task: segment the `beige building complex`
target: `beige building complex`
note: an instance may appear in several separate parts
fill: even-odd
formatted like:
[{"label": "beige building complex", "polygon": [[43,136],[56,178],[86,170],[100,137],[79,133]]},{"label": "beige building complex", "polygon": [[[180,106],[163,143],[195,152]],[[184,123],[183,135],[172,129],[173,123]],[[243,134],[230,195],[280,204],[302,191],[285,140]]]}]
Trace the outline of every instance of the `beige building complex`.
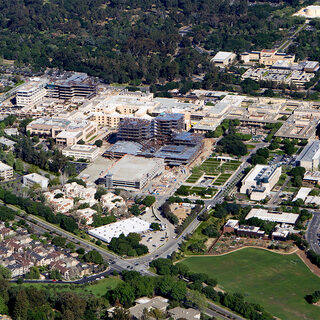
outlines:
[{"label": "beige building complex", "polygon": [[29,131],[31,135],[38,135],[44,137],[50,137],[55,139],[57,144],[62,145],[68,145],[68,146],[76,144],[79,140],[88,141],[90,137],[97,133],[97,124],[94,122],[86,120],[78,121],[70,121],[65,119],[49,118],[40,118],[31,122],[27,127],[27,131]]},{"label": "beige building complex", "polygon": [[295,55],[289,55],[284,53],[280,53],[275,50],[264,49],[260,51],[255,51],[245,52],[241,54],[241,56],[240,60],[241,60],[245,63],[256,63],[263,64],[267,66],[271,66],[272,65],[276,62],[280,60],[281,60],[293,63],[295,59]]}]

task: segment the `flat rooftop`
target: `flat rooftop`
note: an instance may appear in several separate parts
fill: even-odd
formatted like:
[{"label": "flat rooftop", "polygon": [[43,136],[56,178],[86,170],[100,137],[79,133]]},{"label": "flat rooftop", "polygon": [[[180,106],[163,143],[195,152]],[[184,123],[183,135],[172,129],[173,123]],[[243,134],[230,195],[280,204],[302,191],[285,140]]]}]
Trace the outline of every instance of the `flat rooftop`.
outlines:
[{"label": "flat rooftop", "polygon": [[157,119],[155,120],[164,121],[177,121],[183,118],[184,116],[183,114],[177,113],[163,113],[165,114],[161,114],[155,118]]},{"label": "flat rooftop", "polygon": [[0,162],[0,171],[3,171],[12,169],[13,168],[8,165],[2,162]]},{"label": "flat rooftop", "polygon": [[31,122],[28,126],[34,127],[41,126],[50,127],[63,128],[71,130],[75,130],[84,128],[93,122],[86,120],[80,120],[78,121],[74,120],[70,120],[58,118],[47,118],[43,117],[45,118],[40,118],[35,120]]},{"label": "flat rooftop", "polygon": [[247,220],[253,217],[254,217],[258,218],[262,220],[280,223],[291,224],[295,224],[299,216],[298,214],[279,212],[276,213],[272,212],[268,212],[268,210],[259,208],[260,209],[257,209],[253,208],[246,217],[245,220]]},{"label": "flat rooftop", "polygon": [[140,233],[148,231],[150,227],[149,223],[143,220],[135,217],[120,221],[103,226],[93,229],[88,231],[89,234],[106,242],[110,242],[114,237],[117,238],[123,233],[126,237],[130,233]]},{"label": "flat rooftop", "polygon": [[49,179],[36,173],[30,173],[32,174],[28,174],[24,176],[24,177],[29,179],[36,183],[39,183],[45,180],[49,181]]},{"label": "flat rooftop", "polygon": [[108,153],[112,153],[112,152],[116,153],[120,153],[127,154],[136,155],[140,153],[142,149],[142,145],[136,142],[126,141],[117,141],[117,142],[109,147],[106,151]]},{"label": "flat rooftop", "polygon": [[314,140],[316,141],[312,141],[306,145],[302,152],[299,155],[296,160],[297,161],[311,161],[320,158],[320,141],[318,140]]},{"label": "flat rooftop", "polygon": [[219,51],[212,59],[214,61],[223,61],[230,58],[233,54],[232,52]]},{"label": "flat rooftop", "polygon": [[154,155],[156,157],[166,159],[171,159],[173,158],[179,160],[188,160],[192,158],[199,150],[201,146],[200,144],[195,146],[175,145],[167,145],[159,149]]},{"label": "flat rooftop", "polygon": [[164,159],[138,157],[130,155],[126,155],[114,164],[114,166],[106,173],[112,175],[112,180],[138,181],[149,175],[149,173],[159,166],[164,166]]},{"label": "flat rooftop", "polygon": [[86,153],[91,153],[99,149],[96,145],[84,145],[77,144],[64,148],[65,151],[75,151]]}]

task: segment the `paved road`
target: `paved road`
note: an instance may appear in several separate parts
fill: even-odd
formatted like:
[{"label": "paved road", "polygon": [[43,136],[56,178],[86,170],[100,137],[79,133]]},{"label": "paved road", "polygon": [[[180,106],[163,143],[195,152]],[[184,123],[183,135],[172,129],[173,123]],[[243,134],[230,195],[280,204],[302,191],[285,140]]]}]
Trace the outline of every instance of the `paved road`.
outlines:
[{"label": "paved road", "polygon": [[320,212],[313,211],[313,217],[309,224],[308,229],[306,233],[306,240],[307,240],[309,244],[311,249],[318,254],[320,254],[320,248],[318,238],[317,234],[320,234]]},{"label": "paved road", "polygon": [[286,49],[291,45],[293,40],[295,39],[299,32],[301,32],[308,24],[308,22],[305,22],[302,26],[297,29],[293,34],[280,45],[277,50],[279,52],[285,52]]},{"label": "paved road", "polygon": [[208,307],[205,311],[206,314],[210,316],[219,317],[225,319],[244,320],[246,319],[229,311],[211,302],[208,302]]},{"label": "paved road", "polygon": [[5,93],[0,96],[0,104],[4,102],[6,100],[10,98],[16,94],[16,93],[20,88],[20,87],[24,85],[24,83],[18,86],[13,88],[7,92]]}]

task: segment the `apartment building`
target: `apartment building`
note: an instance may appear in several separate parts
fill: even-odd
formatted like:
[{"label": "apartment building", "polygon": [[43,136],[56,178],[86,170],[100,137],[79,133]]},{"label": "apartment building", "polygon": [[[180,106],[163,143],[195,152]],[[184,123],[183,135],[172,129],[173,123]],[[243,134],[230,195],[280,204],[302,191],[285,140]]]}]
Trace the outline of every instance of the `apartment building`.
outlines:
[{"label": "apartment building", "polygon": [[0,180],[5,181],[9,180],[9,179],[13,178],[13,169],[12,167],[8,165],[3,163],[4,162],[0,162]]}]

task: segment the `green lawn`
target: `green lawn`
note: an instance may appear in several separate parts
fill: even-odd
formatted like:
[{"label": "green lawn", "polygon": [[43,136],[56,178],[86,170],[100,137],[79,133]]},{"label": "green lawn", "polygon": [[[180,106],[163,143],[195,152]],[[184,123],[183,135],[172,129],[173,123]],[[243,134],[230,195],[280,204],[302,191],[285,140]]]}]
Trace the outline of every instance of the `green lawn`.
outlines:
[{"label": "green lawn", "polygon": [[217,279],[220,287],[226,291],[242,293],[247,301],[258,303],[264,306],[266,310],[281,319],[295,320],[313,320],[320,319],[320,307],[310,305],[305,301],[304,296],[320,289],[320,279],[309,271],[309,270],[296,254],[286,255],[282,255],[259,249],[247,248],[227,255],[216,257],[192,257],[185,259],[182,263],[188,265],[191,270],[197,272],[204,272]]},{"label": "green lawn", "polygon": [[[29,287],[34,287],[39,289],[50,290],[54,290],[63,292],[68,291],[77,292],[75,293],[93,294],[97,296],[102,296],[106,294],[110,290],[114,289],[122,280],[116,277],[110,277],[98,281],[97,283],[87,285],[87,286],[72,284],[62,284],[58,283],[54,284],[38,283],[23,283],[22,286]],[[17,284],[13,282],[12,286],[17,286]]]}]

